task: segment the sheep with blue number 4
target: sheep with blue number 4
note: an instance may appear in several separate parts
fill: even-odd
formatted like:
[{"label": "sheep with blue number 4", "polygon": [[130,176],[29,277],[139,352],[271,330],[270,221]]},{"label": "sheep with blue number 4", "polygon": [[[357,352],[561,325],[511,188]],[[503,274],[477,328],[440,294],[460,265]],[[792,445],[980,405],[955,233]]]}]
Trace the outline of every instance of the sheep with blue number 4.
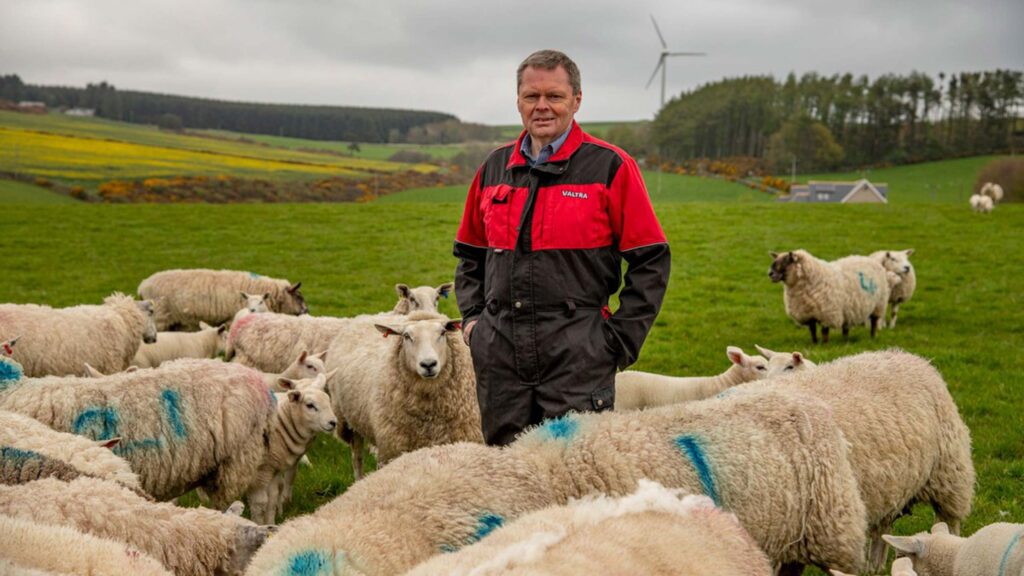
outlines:
[{"label": "sheep with blue number 4", "polygon": [[397,574],[440,552],[453,551],[480,540],[496,528],[528,512],[593,495],[623,496],[636,490],[639,481],[646,478],[686,494],[704,494],[736,516],[776,567],[807,564],[858,572],[863,562],[866,526],[865,512],[847,456],[847,445],[824,404],[810,397],[766,391],[625,413],[571,414],[537,427],[504,449],[462,443],[422,449],[399,457],[311,515],[287,521],[254,558],[248,574],[261,575],[301,568],[331,574]]},{"label": "sheep with blue number 4", "polygon": [[122,439],[113,451],[126,459],[139,477],[144,490],[158,500],[174,498],[196,487],[203,488],[216,508],[223,508],[244,493],[265,453],[268,432],[275,400],[258,372],[243,366],[212,360],[187,360],[169,362],[158,368],[121,373],[99,378],[62,377],[4,379],[0,365],[0,409],[21,413],[60,431],[82,435],[97,440]]}]

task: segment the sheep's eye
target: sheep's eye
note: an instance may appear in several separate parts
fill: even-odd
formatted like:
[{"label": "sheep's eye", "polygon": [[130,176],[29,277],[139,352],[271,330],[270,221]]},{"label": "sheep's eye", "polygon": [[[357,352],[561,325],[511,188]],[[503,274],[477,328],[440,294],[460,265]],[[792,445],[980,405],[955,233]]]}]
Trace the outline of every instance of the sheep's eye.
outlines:
[{"label": "sheep's eye", "polygon": [[318,408],[313,403],[309,403],[305,406],[310,409],[314,411],[318,411]]},{"label": "sheep's eye", "polygon": [[412,341],[412,337],[411,335],[407,333],[403,333],[403,338],[408,341]]},{"label": "sheep's eye", "polygon": [[756,369],[760,371],[763,371],[767,369],[763,366],[757,366]]},{"label": "sheep's eye", "polygon": [[784,370],[789,371],[789,370],[793,370],[794,367],[791,365],[787,365],[784,369]]}]

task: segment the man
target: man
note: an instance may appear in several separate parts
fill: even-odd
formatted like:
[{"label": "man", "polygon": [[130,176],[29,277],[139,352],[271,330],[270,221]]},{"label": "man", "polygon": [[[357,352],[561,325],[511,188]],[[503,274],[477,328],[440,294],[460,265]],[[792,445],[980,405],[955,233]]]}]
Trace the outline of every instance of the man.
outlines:
[{"label": "man", "polygon": [[[517,71],[517,104],[525,130],[516,142],[493,151],[480,168],[470,188],[453,253],[460,259],[456,273],[456,293],[474,363],[485,439],[491,445],[508,445],[523,428],[571,411],[600,411],[614,407],[614,372],[633,363],[660,308],[669,275],[670,255],[666,239],[653,211],[637,165],[624,151],[585,134],[573,120],[582,100],[578,67],[561,52],[545,50],[529,55]],[[621,285],[621,258],[629,263],[617,313],[611,315],[606,303]]]}]

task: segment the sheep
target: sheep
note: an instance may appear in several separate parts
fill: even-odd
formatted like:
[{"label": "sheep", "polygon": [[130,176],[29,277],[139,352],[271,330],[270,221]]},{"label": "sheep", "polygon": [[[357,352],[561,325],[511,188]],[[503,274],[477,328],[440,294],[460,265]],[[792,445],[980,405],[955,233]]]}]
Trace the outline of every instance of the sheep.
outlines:
[{"label": "sheep", "polygon": [[290,388],[283,388],[280,383],[281,379],[294,379],[299,380],[313,378],[325,372],[325,361],[327,350],[317,354],[310,354],[304,349],[289,366],[279,374],[272,374],[262,373],[264,383],[268,389],[274,392],[287,392]]},{"label": "sheep", "polygon": [[181,358],[214,358],[225,351],[227,328],[225,324],[215,327],[208,325],[204,322],[200,322],[200,332],[159,332],[157,342],[150,344],[143,344],[133,358],[132,365],[142,368],[154,368],[164,362]]},{"label": "sheep", "polygon": [[124,543],[147,553],[179,576],[201,576],[215,574],[242,574],[250,558],[266,539],[269,530],[233,514],[200,508],[181,508],[169,503],[151,502],[116,484],[93,478],[84,477],[68,482],[46,479],[19,486],[0,486],[0,514],[36,522],[73,528],[94,536]]},{"label": "sheep", "polygon": [[155,559],[125,544],[85,534],[69,527],[49,525],[0,515],[0,573],[8,574],[3,563],[9,562],[16,567],[12,576],[26,576],[36,573],[89,576],[172,576],[169,572]]},{"label": "sheep", "polygon": [[795,371],[805,370],[816,366],[816,364],[805,357],[801,352],[797,351],[789,353],[784,353],[776,352],[755,344],[755,348],[768,360],[767,372],[762,378],[770,378]]},{"label": "sheep", "polygon": [[975,194],[970,197],[969,202],[973,211],[981,213],[989,213],[993,210],[994,204],[991,197],[984,195]]},{"label": "sheep", "polygon": [[160,331],[178,330],[195,331],[200,321],[204,321],[211,325],[217,325],[230,321],[239,309],[238,296],[240,292],[264,294],[269,294],[267,305],[274,312],[295,315],[307,314],[308,310],[301,289],[301,282],[293,284],[287,280],[271,278],[248,272],[225,270],[195,269],[177,269],[158,272],[143,280],[140,284],[137,291],[140,296],[154,301],[156,305],[156,323]]},{"label": "sheep", "polygon": [[59,376],[77,374],[83,363],[87,362],[104,372],[116,372],[126,368],[143,342],[154,343],[157,335],[153,320],[153,308],[149,301],[138,302],[120,293],[115,293],[104,300],[103,306],[85,305],[59,309],[35,305],[0,304],[0,339],[24,335],[24,342],[12,351],[28,377],[52,375]]},{"label": "sheep", "polygon": [[948,522],[958,534],[961,521],[969,514],[974,493],[975,471],[972,463],[970,435],[941,375],[926,359],[898,350],[870,352],[842,358],[810,370],[738,387],[733,394],[769,388],[777,391],[815,397],[827,404],[836,423],[850,443],[849,459],[857,479],[866,510],[872,545],[870,568],[879,570],[885,561],[885,547],[881,537],[905,509],[917,502],[931,503],[938,519]]},{"label": "sheep", "polygon": [[[917,572],[914,571],[910,558],[902,557],[895,560],[892,565],[890,576],[918,576]],[[831,570],[830,572],[832,576],[854,576],[849,574],[835,570]]]},{"label": "sheep", "polygon": [[992,199],[993,203],[998,203],[1002,200],[1004,195],[1003,188],[997,183],[988,182],[983,185],[978,194],[982,196],[986,196]]},{"label": "sheep", "polygon": [[271,297],[271,293],[265,293],[261,295],[249,294],[243,291],[239,293],[244,306],[236,312],[228,325],[228,327],[242,318],[250,314],[259,313],[266,313],[270,311],[267,305]]},{"label": "sheep", "polygon": [[[334,409],[339,419],[339,435],[351,443],[354,477],[362,478],[362,446],[364,440],[376,446],[378,466],[382,466],[400,454],[427,446],[462,441],[483,442],[480,411],[476,395],[475,375],[468,346],[463,342],[459,322],[433,312],[417,311],[411,313],[401,322],[371,325],[358,340],[345,335],[332,342],[328,352],[327,369],[339,369],[328,385]],[[384,335],[383,340],[373,329]]]},{"label": "sheep", "polygon": [[900,280],[892,286],[889,297],[890,314],[891,318],[888,327],[891,329],[895,327],[899,306],[912,298],[916,287],[916,273],[909,258],[914,252],[913,248],[904,250],[886,250],[873,252],[870,257],[880,262],[887,271],[896,274]]},{"label": "sheep", "polygon": [[1024,524],[996,523],[984,526],[967,539],[951,534],[948,526],[940,522],[933,526],[930,533],[923,533],[908,537],[885,535],[884,539],[895,549],[907,555],[919,576],[1007,576],[1024,574]]},{"label": "sheep", "polygon": [[409,288],[406,284],[396,283],[395,287],[399,299],[391,313],[405,315],[415,311],[422,310],[434,312],[438,311],[437,305],[440,298],[447,298],[452,291],[454,286],[453,282],[447,282],[436,287],[422,286],[415,288]]},{"label": "sheep", "polygon": [[174,498],[196,487],[204,487],[215,507],[222,508],[244,492],[264,455],[274,400],[258,372],[245,367],[213,360],[184,359],[167,363],[158,368],[118,374],[96,379],[75,377],[28,379],[0,388],[0,410],[9,410],[32,417],[53,428],[98,440],[123,439],[113,452],[126,459],[137,474],[144,490],[159,501]]},{"label": "sheep", "polygon": [[113,481],[135,490],[141,490],[141,485],[138,477],[131,469],[127,461],[113,454],[110,449],[117,445],[119,438],[96,442],[80,436],[56,431],[37,421],[22,415],[6,411],[0,411],[0,446],[65,462],[81,473]]},{"label": "sheep", "polygon": [[497,529],[485,539],[455,553],[438,555],[407,572],[406,576],[452,575],[465,576],[560,574],[660,574],[670,567],[671,572],[697,576],[716,576],[726,574],[769,576],[772,572],[767,557],[731,514],[721,511],[705,496],[690,495],[680,499],[677,494],[654,482],[639,480],[637,492],[621,498],[597,497],[575,502],[566,507],[553,507],[529,514]]},{"label": "sheep", "polygon": [[635,371],[625,371],[617,374],[615,380],[615,410],[632,410],[709,398],[733,386],[765,377],[768,370],[768,361],[762,356],[748,356],[738,347],[728,346],[727,355],[732,364],[724,373],[711,377],[675,377]]},{"label": "sheep", "polygon": [[312,514],[285,522],[253,559],[248,575],[278,573],[293,565],[356,574],[397,574],[434,555],[474,543],[505,522],[539,509],[596,494],[619,496],[633,492],[642,478],[688,494],[704,494],[735,515],[774,564],[809,563],[857,572],[862,565],[866,526],[864,507],[846,456],[847,445],[824,404],[813,398],[764,390],[757,393],[660,407],[641,411],[573,414],[541,424],[504,449],[461,443],[425,448],[400,456]]},{"label": "sheep", "polygon": [[890,289],[886,271],[881,265],[867,257],[851,256],[830,263],[820,259],[801,249],[780,254],[772,252],[773,262],[768,274],[772,282],[782,282],[784,286],[784,302],[787,315],[797,324],[809,326],[813,343],[817,343],[817,324],[822,323],[822,341],[827,344],[830,328],[842,328],[844,338],[848,336],[849,327],[870,321],[872,338],[876,335],[878,320],[884,316]]},{"label": "sheep", "polygon": [[325,392],[327,378],[332,377],[333,373],[321,374],[312,379],[296,380],[281,378],[280,383],[290,391],[279,396],[275,414],[270,431],[269,448],[248,491],[248,500],[251,510],[251,517],[260,524],[274,524],[276,514],[283,505],[284,493],[290,493],[291,485],[298,462],[319,432],[333,432],[338,422],[332,410],[330,398]]}]

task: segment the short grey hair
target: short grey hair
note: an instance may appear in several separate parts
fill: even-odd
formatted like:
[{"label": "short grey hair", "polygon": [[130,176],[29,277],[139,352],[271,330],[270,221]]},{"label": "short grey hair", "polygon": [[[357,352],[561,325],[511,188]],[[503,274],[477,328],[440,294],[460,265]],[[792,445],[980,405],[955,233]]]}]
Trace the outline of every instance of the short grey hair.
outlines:
[{"label": "short grey hair", "polygon": [[519,66],[517,72],[517,91],[521,85],[524,70],[529,67],[547,70],[554,70],[561,66],[566,71],[569,77],[569,81],[574,96],[581,92],[581,78],[579,69],[574,61],[561,51],[545,49],[537,51],[528,56]]}]

